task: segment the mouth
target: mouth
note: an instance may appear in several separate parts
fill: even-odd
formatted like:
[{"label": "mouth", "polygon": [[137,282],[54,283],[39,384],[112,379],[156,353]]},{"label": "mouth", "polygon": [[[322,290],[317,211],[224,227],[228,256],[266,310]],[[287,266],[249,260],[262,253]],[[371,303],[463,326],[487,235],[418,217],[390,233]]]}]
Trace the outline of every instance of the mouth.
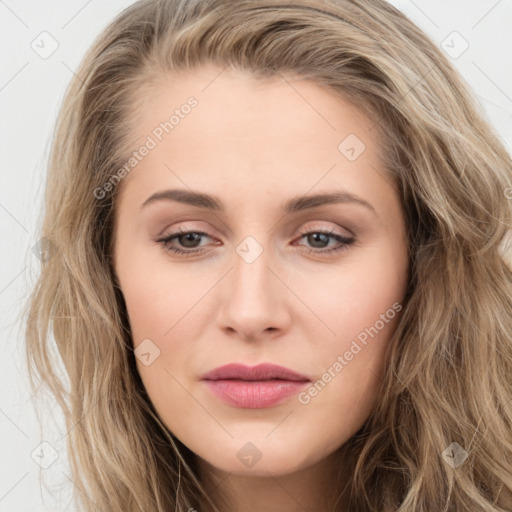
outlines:
[{"label": "mouth", "polygon": [[236,363],[223,366],[215,369],[202,376],[201,380],[205,382],[212,393],[218,398],[229,405],[241,408],[256,409],[270,407],[281,403],[292,396],[298,393],[311,382],[309,378],[285,367],[269,364],[261,364],[254,367],[250,367]]}]

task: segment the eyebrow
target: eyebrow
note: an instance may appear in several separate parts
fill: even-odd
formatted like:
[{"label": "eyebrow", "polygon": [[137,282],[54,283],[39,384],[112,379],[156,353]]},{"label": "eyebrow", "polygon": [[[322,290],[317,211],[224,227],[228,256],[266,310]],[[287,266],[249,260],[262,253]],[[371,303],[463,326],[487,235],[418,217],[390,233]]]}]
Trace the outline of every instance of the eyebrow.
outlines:
[{"label": "eyebrow", "polygon": [[[356,195],[344,190],[338,190],[331,193],[325,193],[313,195],[295,197],[289,200],[284,204],[282,209],[285,214],[290,214],[309,209],[331,204],[344,203],[354,203],[365,207],[378,216],[374,207],[367,201]],[[214,211],[223,212],[225,211],[222,201],[216,196],[209,194],[180,189],[169,189],[156,192],[146,199],[141,206],[141,209],[155,202],[164,200],[177,202]]]}]

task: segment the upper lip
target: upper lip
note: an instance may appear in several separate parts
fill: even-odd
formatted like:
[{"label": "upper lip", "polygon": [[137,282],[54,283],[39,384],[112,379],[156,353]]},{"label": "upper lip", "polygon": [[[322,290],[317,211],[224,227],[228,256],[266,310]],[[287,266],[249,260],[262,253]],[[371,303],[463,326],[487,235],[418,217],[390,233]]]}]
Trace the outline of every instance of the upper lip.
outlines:
[{"label": "upper lip", "polygon": [[202,380],[235,380],[260,381],[278,379],[292,381],[310,381],[307,377],[296,372],[288,368],[273,364],[267,363],[260,364],[252,367],[236,363],[232,363],[214,369],[208,372],[201,377]]}]

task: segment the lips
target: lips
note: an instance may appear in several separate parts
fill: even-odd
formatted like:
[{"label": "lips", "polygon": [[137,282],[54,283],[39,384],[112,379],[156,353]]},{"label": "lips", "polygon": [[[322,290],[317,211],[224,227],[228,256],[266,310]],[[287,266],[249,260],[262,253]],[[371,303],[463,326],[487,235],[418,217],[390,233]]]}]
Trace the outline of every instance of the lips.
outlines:
[{"label": "lips", "polygon": [[256,381],[265,381],[278,379],[287,381],[306,382],[310,380],[305,376],[285,367],[277,365],[265,363],[252,367],[236,363],[232,363],[217,368],[207,373],[200,378],[203,380],[233,380]]},{"label": "lips", "polygon": [[215,369],[202,376],[202,380],[206,383],[213,395],[229,405],[240,408],[259,409],[273,406],[281,403],[295,394],[299,393],[310,381],[307,377],[287,368],[271,364],[261,364],[254,367],[233,363]]}]

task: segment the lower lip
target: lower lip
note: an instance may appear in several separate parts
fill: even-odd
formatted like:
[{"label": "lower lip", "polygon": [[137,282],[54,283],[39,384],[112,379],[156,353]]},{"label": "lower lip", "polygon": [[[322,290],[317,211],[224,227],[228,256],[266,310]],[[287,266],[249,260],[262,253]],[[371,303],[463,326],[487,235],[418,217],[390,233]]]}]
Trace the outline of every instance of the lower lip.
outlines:
[{"label": "lower lip", "polygon": [[308,381],[272,380],[262,381],[223,380],[204,380],[214,394],[225,402],[236,407],[245,408],[256,409],[269,407],[280,403],[289,397],[298,393],[310,382]]}]

